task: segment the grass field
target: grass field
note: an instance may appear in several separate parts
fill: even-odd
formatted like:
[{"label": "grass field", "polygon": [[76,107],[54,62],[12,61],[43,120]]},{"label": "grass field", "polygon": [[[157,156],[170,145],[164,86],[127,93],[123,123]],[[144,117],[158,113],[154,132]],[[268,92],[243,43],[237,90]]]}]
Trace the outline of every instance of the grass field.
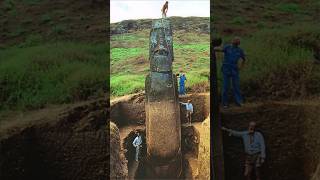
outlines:
[{"label": "grass field", "polygon": [[[318,25],[298,24],[300,25],[286,26],[276,29],[268,29],[262,30],[251,35],[251,37],[245,36],[243,37],[241,46],[247,55],[247,61],[246,65],[240,72],[242,88],[245,94],[258,96],[258,93],[264,92],[264,94],[270,96],[274,95],[287,97],[307,95],[309,93],[315,93],[320,90],[319,83],[315,82],[320,76],[319,69],[320,69],[319,65],[315,64],[313,53],[313,48],[320,40],[320,29]],[[218,54],[218,60],[219,68],[221,65],[223,56]],[[230,42],[231,37],[224,36],[224,42]],[[220,75],[219,78],[219,82],[222,82]],[[220,68],[218,69],[219,75],[221,72]]]},{"label": "grass field", "polygon": [[[257,96],[261,93],[267,96],[284,97],[301,96],[311,93],[316,93],[320,88],[314,81],[320,77],[319,66],[314,64],[313,51],[313,47],[320,41],[320,29],[318,25],[314,25],[310,24],[299,24],[283,26],[276,28],[266,28],[248,35],[241,36],[242,42],[241,47],[245,50],[248,60],[245,67],[241,71],[241,87],[246,95],[251,96]],[[128,34],[113,36],[111,43],[111,90],[112,96],[120,96],[144,90],[144,83],[145,77],[149,70],[148,51],[148,31],[144,30]],[[185,72],[188,79],[187,90],[192,90],[201,86],[210,86],[208,81],[209,75],[210,56],[209,47],[209,36],[205,34],[187,33],[179,31],[174,33],[174,50],[175,60],[173,64],[174,73]],[[223,56],[218,53],[218,76],[219,84],[222,84],[221,73],[221,64]],[[232,37],[231,35],[216,35],[223,37],[223,43],[229,43]],[[299,81],[296,77],[300,77]]]},{"label": "grass field", "polygon": [[44,43],[30,45],[24,44],[17,46],[5,48],[0,50],[0,93],[1,109],[31,109],[40,108],[48,104],[55,104],[68,103],[88,99],[89,97],[103,95],[107,88],[108,69],[109,69],[106,59],[106,50],[107,46],[104,44],[93,44],[74,42],[59,42],[46,44]]},{"label": "grass field", "polygon": [[[120,96],[144,90],[144,85],[145,77],[149,71],[149,62],[148,58],[149,42],[149,29],[128,34],[112,36],[111,41],[111,96]],[[184,72],[188,80],[186,85],[189,90],[200,84],[206,84],[208,90],[209,84],[208,80],[210,69],[209,36],[208,34],[186,33],[178,31],[179,32],[174,32],[174,58],[173,69],[174,73]]]}]

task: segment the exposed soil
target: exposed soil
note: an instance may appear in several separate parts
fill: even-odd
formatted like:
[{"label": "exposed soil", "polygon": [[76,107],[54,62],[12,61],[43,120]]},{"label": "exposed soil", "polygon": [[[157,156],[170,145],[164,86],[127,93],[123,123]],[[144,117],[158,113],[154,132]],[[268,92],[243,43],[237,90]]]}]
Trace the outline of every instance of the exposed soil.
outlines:
[{"label": "exposed soil", "polygon": [[[317,111],[320,107],[319,98],[318,100],[298,102],[270,102],[254,104],[247,104],[243,107],[239,108],[231,108],[222,112],[222,124],[227,127],[237,130],[245,130],[250,121],[256,121],[258,125],[258,130],[263,133],[266,142],[267,152],[267,157],[266,162],[263,167],[263,175],[265,180],[309,180],[315,171],[319,162],[320,143],[319,138],[319,115]],[[230,137],[225,133],[223,139],[224,146],[225,168],[227,180],[239,180],[243,179],[243,172],[244,152],[241,138]]]},{"label": "exposed soil", "polygon": [[124,156],[123,152],[121,149],[120,138],[120,134],[119,130],[114,123],[111,122],[110,125],[110,171],[110,179],[126,179],[128,178],[128,174],[127,161]]},{"label": "exposed soil", "polygon": [[[111,101],[111,121],[117,124],[120,130],[120,134],[123,150],[125,153],[126,160],[128,161],[128,167],[129,179],[137,179],[144,178],[146,175],[144,171],[146,163],[146,154],[145,129],[144,120],[145,116],[144,103],[144,95],[140,93],[115,99]],[[192,127],[185,124],[186,120],[184,108],[182,106],[181,117],[182,124],[181,131],[181,148],[183,156],[183,178],[187,179],[199,177],[199,168],[201,163],[198,162],[199,146],[201,134],[201,123],[209,114],[209,108],[210,106],[208,93],[198,94],[188,95],[180,97],[180,101],[186,102],[190,98],[194,106],[195,113],[193,119]],[[140,161],[138,162],[134,161],[135,153],[135,149],[132,145],[133,140],[135,137],[135,131],[139,131],[142,136],[143,140],[142,148],[140,156]],[[208,149],[201,153],[209,155],[210,151]]]},{"label": "exposed soil", "polygon": [[60,108],[52,108],[56,109],[50,113],[45,113],[51,110],[43,110],[39,112],[28,113],[14,118],[9,122],[3,120],[0,132],[0,179],[6,180],[23,179],[106,179],[108,176],[108,160],[107,156],[108,150],[107,139],[109,134],[106,130],[107,111],[108,101],[101,99],[72,105],[66,105]]},{"label": "exposed soil", "polygon": [[[144,99],[144,93],[138,93],[136,94],[130,95],[117,98],[111,101],[111,121],[115,123],[120,129],[125,126],[132,125],[142,125],[145,123],[145,119],[146,115],[145,116]],[[191,99],[194,107],[194,113],[192,119],[193,122],[201,122],[209,115],[210,111],[210,97],[208,93],[199,93],[197,94],[192,94],[184,96],[179,96],[180,102],[187,102],[188,99]],[[181,114],[180,116],[182,124],[187,122],[185,106],[181,105]]]}]

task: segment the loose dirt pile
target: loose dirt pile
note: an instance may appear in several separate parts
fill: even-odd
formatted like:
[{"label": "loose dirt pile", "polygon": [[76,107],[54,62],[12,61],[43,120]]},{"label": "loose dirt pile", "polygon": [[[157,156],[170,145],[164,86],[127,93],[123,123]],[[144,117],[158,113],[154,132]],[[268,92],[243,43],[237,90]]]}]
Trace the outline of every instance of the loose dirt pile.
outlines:
[{"label": "loose dirt pile", "polygon": [[[248,104],[244,107],[226,110],[222,112],[222,122],[224,126],[237,130],[246,130],[247,126],[250,121],[256,121],[258,125],[258,129],[265,137],[267,152],[267,158],[263,168],[263,172],[264,179],[269,180],[277,179],[282,180],[309,180],[315,171],[319,162],[320,142],[319,137],[319,115],[317,111],[320,107],[319,100],[315,101],[303,102],[284,102],[278,103],[274,102],[257,104]],[[244,157],[242,140],[240,138],[230,137],[225,133],[223,138],[226,178],[228,180],[239,180],[243,179],[243,169]]]},{"label": "loose dirt pile", "polygon": [[6,129],[1,128],[0,145],[0,179],[8,179],[12,180],[19,179],[50,179],[54,180],[61,179],[108,179],[108,165],[109,165],[107,156],[108,150],[106,127],[108,101],[102,99],[66,107],[57,114],[51,116],[49,113],[45,114],[39,114],[35,113],[30,117],[23,117],[15,121],[24,121],[24,119],[33,119],[26,123],[22,123],[11,121],[11,127]]}]

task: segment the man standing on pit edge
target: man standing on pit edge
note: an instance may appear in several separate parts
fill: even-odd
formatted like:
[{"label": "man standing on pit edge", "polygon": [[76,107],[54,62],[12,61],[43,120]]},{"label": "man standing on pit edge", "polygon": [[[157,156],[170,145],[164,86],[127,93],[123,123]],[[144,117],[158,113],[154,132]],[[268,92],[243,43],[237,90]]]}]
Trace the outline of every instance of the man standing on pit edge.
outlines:
[{"label": "man standing on pit edge", "polygon": [[239,59],[242,59],[240,66],[240,70],[244,65],[245,60],[246,61],[245,55],[243,50],[239,47],[240,43],[240,37],[236,37],[232,40],[232,44],[228,44],[223,47],[223,49],[217,47],[213,49],[215,50],[213,51],[219,52],[223,52],[224,54],[224,58],[222,68],[223,79],[222,98],[222,103],[224,108],[228,108],[229,105],[228,100],[228,93],[230,84],[230,80],[232,80],[233,92],[235,99],[236,103],[238,106],[242,106],[243,102],[243,98],[240,91],[240,81],[238,63]]},{"label": "man standing on pit edge", "polygon": [[185,81],[187,81],[187,79],[184,73],[182,73],[179,78],[179,94],[181,95],[185,95],[186,94],[185,85]]}]

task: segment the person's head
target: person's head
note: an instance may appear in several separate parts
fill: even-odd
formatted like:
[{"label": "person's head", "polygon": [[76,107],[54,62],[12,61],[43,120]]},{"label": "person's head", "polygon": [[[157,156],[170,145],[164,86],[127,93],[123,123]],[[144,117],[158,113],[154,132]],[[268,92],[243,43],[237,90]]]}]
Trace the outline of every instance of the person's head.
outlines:
[{"label": "person's head", "polygon": [[251,134],[255,132],[256,124],[256,122],[252,121],[249,123],[248,130],[248,132]]},{"label": "person's head", "polygon": [[186,102],[191,103],[191,100],[190,99]]},{"label": "person's head", "polygon": [[212,45],[213,47],[217,47],[221,45],[222,43],[222,39],[218,37],[219,38],[216,37],[212,39]]},{"label": "person's head", "polygon": [[168,1],[166,1],[165,4],[168,4]]},{"label": "person's head", "polygon": [[241,45],[240,44],[240,38],[238,37],[234,37],[232,41],[232,45],[237,46]]},{"label": "person's head", "polygon": [[136,131],[136,135],[139,136],[140,136],[140,135],[139,131]]}]

